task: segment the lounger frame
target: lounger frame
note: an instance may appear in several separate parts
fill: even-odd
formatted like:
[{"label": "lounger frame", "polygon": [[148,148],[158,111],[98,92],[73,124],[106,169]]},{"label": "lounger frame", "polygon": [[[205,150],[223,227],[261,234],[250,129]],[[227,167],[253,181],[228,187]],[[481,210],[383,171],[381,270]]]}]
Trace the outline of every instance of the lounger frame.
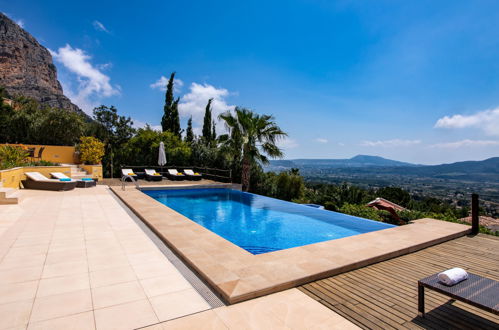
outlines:
[{"label": "lounger frame", "polygon": [[60,182],[55,181],[51,182],[52,181],[39,181],[27,179],[21,181],[24,188],[29,189],[43,190],[60,191],[65,191],[72,190],[76,187],[77,183],[76,181],[58,181]]}]

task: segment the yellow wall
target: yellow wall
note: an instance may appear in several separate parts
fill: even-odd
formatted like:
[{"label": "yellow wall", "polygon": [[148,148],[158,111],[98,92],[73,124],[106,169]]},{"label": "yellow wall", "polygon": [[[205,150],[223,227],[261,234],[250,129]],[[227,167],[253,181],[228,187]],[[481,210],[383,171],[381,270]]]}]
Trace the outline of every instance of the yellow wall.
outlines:
[{"label": "yellow wall", "polygon": [[[74,164],[78,162],[77,157],[75,153],[75,146],[61,146],[39,145],[30,145],[26,144],[22,146],[30,148],[35,148],[35,156],[38,156],[38,153],[41,147],[45,147],[45,148],[42,154],[42,160],[50,161],[57,163]],[[9,144],[14,146],[19,144]],[[0,144],[1,145],[5,144]]]},{"label": "yellow wall", "polygon": [[61,172],[70,177],[71,177],[71,168],[64,166],[37,166],[35,167],[19,167],[0,171],[0,182],[3,182],[3,187],[10,188],[19,188],[21,180],[26,179],[25,172],[38,172],[42,174],[48,178],[50,178],[50,172]]},{"label": "yellow wall", "polygon": [[79,165],[79,167],[86,171],[88,174],[92,176],[92,178],[97,179],[101,182],[103,178],[102,165]]}]

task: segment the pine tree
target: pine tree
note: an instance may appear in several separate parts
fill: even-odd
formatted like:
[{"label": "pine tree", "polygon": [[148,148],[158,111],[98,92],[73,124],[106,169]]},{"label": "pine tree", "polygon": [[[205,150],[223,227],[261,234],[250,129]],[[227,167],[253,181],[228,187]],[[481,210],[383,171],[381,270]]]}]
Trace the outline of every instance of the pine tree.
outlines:
[{"label": "pine tree", "polygon": [[191,116],[188,121],[187,124],[186,136],[185,141],[189,143],[193,142],[194,138],[194,136],[192,128],[192,116]]},{"label": "pine tree", "polygon": [[174,83],[175,72],[172,72],[169,80],[167,86],[165,97],[164,113],[162,117],[161,123],[162,129],[163,132],[167,131],[171,131],[174,132],[172,128],[173,128],[172,122],[173,124],[172,117],[172,113],[174,101],[173,91]]},{"label": "pine tree", "polygon": [[179,99],[181,98],[177,98],[173,103],[172,107],[171,116],[171,132],[178,136],[180,139],[181,137],[181,131],[179,115],[178,107]]},{"label": "pine tree", "polygon": [[205,111],[204,121],[202,131],[202,135],[205,142],[205,143],[209,144],[212,140],[212,121],[211,104],[213,99],[211,97],[208,101]]}]

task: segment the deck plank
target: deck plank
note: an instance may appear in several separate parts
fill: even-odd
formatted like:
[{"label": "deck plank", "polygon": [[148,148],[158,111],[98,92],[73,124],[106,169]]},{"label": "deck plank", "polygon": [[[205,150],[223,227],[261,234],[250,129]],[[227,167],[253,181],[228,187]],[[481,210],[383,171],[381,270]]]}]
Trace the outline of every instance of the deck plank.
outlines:
[{"label": "deck plank", "polygon": [[429,290],[426,291],[426,318],[417,317],[417,280],[451,267],[462,267],[472,272],[499,281],[499,238],[481,234],[473,237],[462,237],[413,253],[368,266],[301,286],[300,290],[363,329],[388,329],[392,328],[403,329],[430,329],[453,328],[495,329],[499,328],[499,316],[484,311],[480,309],[458,301],[452,301],[448,297]]}]

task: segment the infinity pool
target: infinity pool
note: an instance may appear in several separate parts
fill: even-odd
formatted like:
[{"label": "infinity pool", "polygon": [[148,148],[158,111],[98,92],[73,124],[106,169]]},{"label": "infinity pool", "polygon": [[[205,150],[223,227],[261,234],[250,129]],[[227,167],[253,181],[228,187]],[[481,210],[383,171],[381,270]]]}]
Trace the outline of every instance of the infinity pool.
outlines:
[{"label": "infinity pool", "polygon": [[393,225],[351,216],[345,214],[329,211],[249,193],[228,189],[211,189],[154,190],[143,190],[143,192],[213,232],[253,254],[258,254],[300,246],[326,241],[394,227]]}]

